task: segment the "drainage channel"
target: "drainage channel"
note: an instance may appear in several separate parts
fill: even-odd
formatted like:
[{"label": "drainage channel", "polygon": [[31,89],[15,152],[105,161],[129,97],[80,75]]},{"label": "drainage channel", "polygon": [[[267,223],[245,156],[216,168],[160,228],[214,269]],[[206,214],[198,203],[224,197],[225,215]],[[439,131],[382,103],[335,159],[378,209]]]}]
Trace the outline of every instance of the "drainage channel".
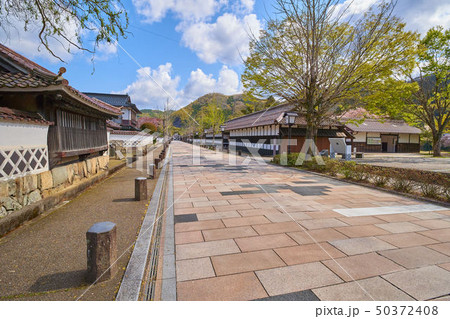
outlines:
[{"label": "drainage channel", "polygon": [[[166,190],[169,162],[169,155],[165,160],[156,186],[145,217],[143,222],[126,270],[116,297],[117,301],[155,300],[155,290],[160,248],[160,240],[161,236],[166,196]],[[170,153],[170,145],[169,147],[168,156]]]},{"label": "drainage channel", "polygon": [[150,245],[151,249],[149,258],[146,270],[146,274],[143,282],[143,286],[141,291],[143,292],[142,299],[147,301],[151,301],[155,300],[155,295],[158,266],[160,258],[160,254],[162,230],[162,226],[164,223],[164,218],[166,197],[167,173],[165,177],[164,177],[162,190],[164,190],[161,194],[159,201],[157,214],[155,216],[155,221],[153,230],[151,243]]}]

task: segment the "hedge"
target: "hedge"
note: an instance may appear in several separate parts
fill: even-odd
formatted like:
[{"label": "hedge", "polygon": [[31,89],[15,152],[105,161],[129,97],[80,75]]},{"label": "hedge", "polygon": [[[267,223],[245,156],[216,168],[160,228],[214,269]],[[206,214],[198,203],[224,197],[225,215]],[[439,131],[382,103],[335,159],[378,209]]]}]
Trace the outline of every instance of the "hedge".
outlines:
[{"label": "hedge", "polygon": [[[353,161],[343,161],[322,157],[325,165],[319,165],[314,159],[303,162],[301,166],[295,164],[300,153],[291,153],[287,159],[287,166],[300,168],[321,173],[332,176],[350,180],[372,184],[376,186],[395,190],[400,192],[413,194],[429,198],[450,202],[450,174],[437,172],[418,170],[414,169],[377,166],[365,164],[358,164]],[[280,155],[276,155],[271,162],[275,164],[280,164]]]}]

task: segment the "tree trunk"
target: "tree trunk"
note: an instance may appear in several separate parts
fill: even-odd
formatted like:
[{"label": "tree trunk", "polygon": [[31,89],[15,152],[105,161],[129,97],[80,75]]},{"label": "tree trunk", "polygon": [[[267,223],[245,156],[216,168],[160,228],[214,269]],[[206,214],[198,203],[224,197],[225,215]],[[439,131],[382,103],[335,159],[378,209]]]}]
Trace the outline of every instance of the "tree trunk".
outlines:
[{"label": "tree trunk", "polygon": [[441,134],[435,133],[433,131],[433,157],[440,157],[441,155]]}]

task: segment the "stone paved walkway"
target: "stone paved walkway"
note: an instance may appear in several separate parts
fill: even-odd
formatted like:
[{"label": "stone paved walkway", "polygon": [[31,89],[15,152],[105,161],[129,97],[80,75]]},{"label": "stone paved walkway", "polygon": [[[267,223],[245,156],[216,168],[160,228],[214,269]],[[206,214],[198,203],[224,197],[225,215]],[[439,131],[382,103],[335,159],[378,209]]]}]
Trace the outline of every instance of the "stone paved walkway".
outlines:
[{"label": "stone paved walkway", "polygon": [[[258,164],[254,161],[249,165],[229,165],[229,155],[201,149],[200,165],[193,165],[191,145],[175,141],[172,145],[173,154],[177,295],[178,300],[253,300],[257,299],[288,300],[409,300],[450,299],[450,209],[371,189],[285,168]],[[244,157],[238,157],[237,164],[242,164]],[[385,214],[394,208],[395,214]]]},{"label": "stone paved walkway", "polygon": [[[134,178],[144,176],[142,172],[130,167],[126,167],[107,179],[97,184],[85,191],[65,205],[32,220],[4,237],[0,238],[0,300],[77,300],[114,300],[132,250],[130,246],[134,243],[149,201],[145,200],[138,202],[134,200]],[[118,261],[118,274],[111,280],[99,283],[91,287],[85,280],[86,268],[86,232],[95,222],[110,221],[117,225],[117,239],[118,253],[121,257]],[[157,179],[147,181],[149,196],[153,191]]]}]

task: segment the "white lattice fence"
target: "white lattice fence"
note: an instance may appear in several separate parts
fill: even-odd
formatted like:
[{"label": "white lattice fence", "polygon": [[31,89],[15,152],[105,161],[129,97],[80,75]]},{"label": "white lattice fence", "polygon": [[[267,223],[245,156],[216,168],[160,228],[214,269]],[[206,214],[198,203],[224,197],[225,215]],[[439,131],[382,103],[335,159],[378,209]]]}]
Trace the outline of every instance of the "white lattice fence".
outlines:
[{"label": "white lattice fence", "polygon": [[46,144],[45,146],[40,146],[27,148],[5,149],[0,148],[0,181],[2,181],[18,177],[27,175],[40,173],[48,170],[48,152]]}]

